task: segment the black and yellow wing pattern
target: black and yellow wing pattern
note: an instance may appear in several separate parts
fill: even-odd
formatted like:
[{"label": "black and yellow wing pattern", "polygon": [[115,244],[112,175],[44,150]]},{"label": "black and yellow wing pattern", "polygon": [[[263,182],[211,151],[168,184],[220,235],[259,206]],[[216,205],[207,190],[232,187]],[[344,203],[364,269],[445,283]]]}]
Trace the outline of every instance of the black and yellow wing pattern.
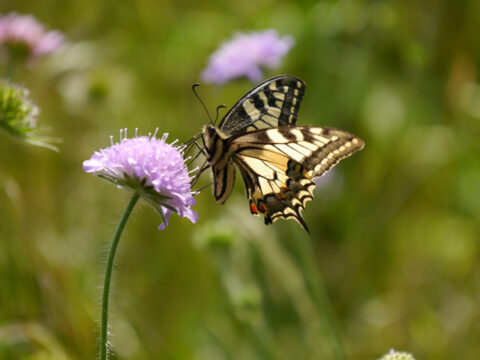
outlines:
[{"label": "black and yellow wing pattern", "polygon": [[203,135],[208,162],[212,169],[213,193],[217,202],[224,204],[233,189],[235,178],[235,168],[239,169],[245,184],[251,213],[255,215],[264,214],[266,224],[270,224],[279,219],[295,219],[308,232],[308,228],[301,215],[307,201],[313,199],[314,179],[323,175],[342,159],[363,148],[364,144],[361,139],[345,131],[322,127],[295,126],[300,103],[304,95],[305,85],[303,81],[292,76],[285,75],[270,79],[259,85],[244,96],[237,103],[223,118],[218,128],[210,124],[204,126]]},{"label": "black and yellow wing pattern", "polygon": [[305,90],[305,85],[303,81],[292,76],[279,76],[268,80],[254,88],[241,98],[223,118],[218,127],[222,130],[223,133],[229,136],[237,135],[249,131],[272,127],[295,125],[300,104],[303,98]]}]

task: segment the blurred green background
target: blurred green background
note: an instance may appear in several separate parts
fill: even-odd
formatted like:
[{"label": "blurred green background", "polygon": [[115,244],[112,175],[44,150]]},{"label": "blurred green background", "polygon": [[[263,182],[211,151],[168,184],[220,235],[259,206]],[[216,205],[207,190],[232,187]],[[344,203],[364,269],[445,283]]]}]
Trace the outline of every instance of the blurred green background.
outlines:
[{"label": "blurred green background", "polygon": [[[224,206],[217,206],[208,188],[200,194],[195,209],[201,217],[197,225],[173,215],[169,228],[159,232],[160,217],[147,205],[136,207],[122,239],[116,263],[111,306],[111,324],[113,359],[331,359],[342,353],[346,359],[376,359],[391,348],[412,352],[418,359],[477,359],[480,355],[480,245],[480,87],[478,71],[480,65],[479,0],[313,1],[260,0],[254,1],[101,1],[1,0],[0,11],[32,14],[49,28],[61,30],[69,41],[62,49],[31,67],[19,68],[15,81],[28,87],[41,110],[40,123],[50,128],[49,134],[63,138],[59,153],[14,142],[0,134],[0,359],[94,359],[97,353],[101,286],[106,249],[130,195],[82,171],[82,164],[95,150],[110,145],[109,136],[123,128],[170,133],[169,141],[189,139],[208,119],[190,89],[218,45],[238,31],[277,29],[281,35],[292,34],[297,42],[278,69],[266,71],[265,78],[286,72],[306,80],[307,88],[298,124],[339,127],[360,136],[367,144],[363,151],[342,162],[317,189],[304,214],[312,232],[311,238],[294,221],[280,221],[266,228],[261,219],[251,216],[240,180],[233,195]],[[203,85],[199,92],[212,111],[218,103],[230,106],[254,85],[243,78],[221,86]]]}]

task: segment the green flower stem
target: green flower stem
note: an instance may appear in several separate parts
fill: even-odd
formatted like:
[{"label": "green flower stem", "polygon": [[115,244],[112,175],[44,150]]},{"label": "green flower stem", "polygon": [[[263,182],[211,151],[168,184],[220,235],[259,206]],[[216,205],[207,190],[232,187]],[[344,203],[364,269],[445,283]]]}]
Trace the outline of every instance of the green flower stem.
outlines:
[{"label": "green flower stem", "polygon": [[132,197],[125,210],[115,232],[108,255],[105,273],[103,292],[102,303],[101,328],[100,358],[102,360],[107,360],[107,344],[108,322],[108,311],[109,293],[114,259],[119,240],[129,217],[134,207],[140,196],[140,194],[136,192]]},{"label": "green flower stem", "polygon": [[14,59],[14,56],[10,55],[8,58],[5,68],[5,72],[4,74],[5,78],[9,79],[11,80],[15,78],[16,70],[17,66],[16,59]]},{"label": "green flower stem", "polygon": [[325,323],[324,331],[330,339],[333,352],[332,357],[337,360],[341,360],[345,359],[345,352],[339,332],[338,326],[321,272],[315,264],[314,250],[310,238],[309,241],[302,242],[298,242],[298,250],[300,254],[299,258],[301,267],[303,268],[307,283],[313,299],[317,307],[318,313],[322,316]]}]

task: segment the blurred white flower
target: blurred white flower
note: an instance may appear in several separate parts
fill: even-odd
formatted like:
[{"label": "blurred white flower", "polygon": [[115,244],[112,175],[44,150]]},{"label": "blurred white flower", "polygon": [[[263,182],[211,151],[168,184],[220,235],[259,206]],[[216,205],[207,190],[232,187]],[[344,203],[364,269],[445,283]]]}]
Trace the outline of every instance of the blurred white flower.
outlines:
[{"label": "blurred white flower", "polygon": [[410,353],[396,351],[392,349],[386,355],[382,356],[379,360],[415,360],[413,356]]}]

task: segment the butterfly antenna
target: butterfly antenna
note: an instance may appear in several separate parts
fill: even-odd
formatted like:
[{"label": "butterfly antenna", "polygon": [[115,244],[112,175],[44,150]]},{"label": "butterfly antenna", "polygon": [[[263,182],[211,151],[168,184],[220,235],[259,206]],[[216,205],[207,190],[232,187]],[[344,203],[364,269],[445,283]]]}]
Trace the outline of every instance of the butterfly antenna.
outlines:
[{"label": "butterfly antenna", "polygon": [[194,94],[199,101],[202,105],[206,112],[209,118],[211,124],[212,122],[212,118],[205,104],[202,100],[198,94],[196,90],[196,87],[200,86],[200,84],[198,82],[192,85],[192,90]]},{"label": "butterfly antenna", "polygon": [[219,110],[222,108],[226,108],[226,105],[224,104],[220,105],[218,105],[216,109],[216,117],[214,122],[213,125],[215,125],[219,117]]}]

